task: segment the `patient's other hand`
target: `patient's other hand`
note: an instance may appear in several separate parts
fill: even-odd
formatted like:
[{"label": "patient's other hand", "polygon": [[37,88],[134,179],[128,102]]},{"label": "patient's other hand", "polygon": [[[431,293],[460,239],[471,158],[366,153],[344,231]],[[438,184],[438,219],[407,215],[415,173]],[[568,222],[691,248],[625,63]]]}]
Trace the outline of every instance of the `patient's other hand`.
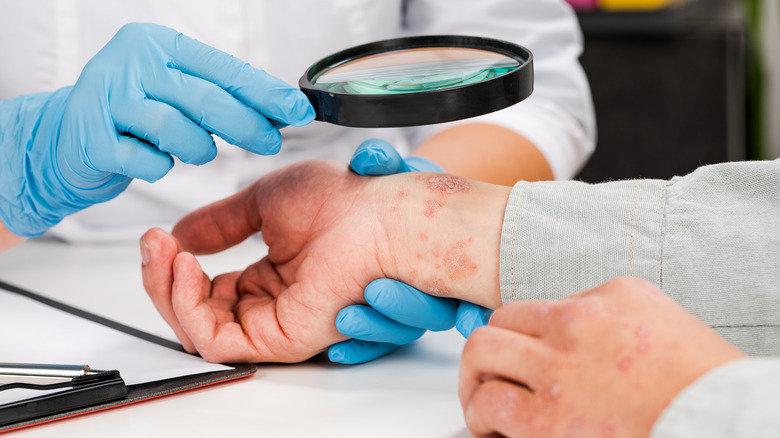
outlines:
[{"label": "patient's other hand", "polygon": [[745,356],[708,326],[681,307],[654,285],[634,278],[617,278],[593,289],[556,301],[531,300],[507,304],[496,310],[488,326],[476,330],[465,346],[461,362],[459,394],[468,428],[475,436],[592,437],[647,437],[661,412],[680,391],[708,370]]}]

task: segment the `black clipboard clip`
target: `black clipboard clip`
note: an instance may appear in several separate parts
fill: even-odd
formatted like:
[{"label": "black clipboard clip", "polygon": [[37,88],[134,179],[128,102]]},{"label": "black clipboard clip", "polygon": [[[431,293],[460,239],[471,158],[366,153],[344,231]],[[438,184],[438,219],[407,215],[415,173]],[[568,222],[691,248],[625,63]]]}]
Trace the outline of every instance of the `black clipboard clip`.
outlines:
[{"label": "black clipboard clip", "polygon": [[90,406],[122,398],[128,394],[128,389],[117,370],[94,370],[86,365],[56,365],[0,363],[0,392],[16,388],[37,390],[42,391],[42,394],[0,405],[0,426]]}]

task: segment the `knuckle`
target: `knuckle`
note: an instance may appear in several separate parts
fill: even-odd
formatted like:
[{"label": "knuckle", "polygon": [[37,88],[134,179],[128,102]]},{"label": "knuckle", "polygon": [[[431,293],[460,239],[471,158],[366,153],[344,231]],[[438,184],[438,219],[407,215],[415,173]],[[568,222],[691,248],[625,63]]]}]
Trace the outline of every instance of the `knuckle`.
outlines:
[{"label": "knuckle", "polygon": [[619,289],[619,290],[636,287],[645,283],[641,280],[636,278],[630,277],[617,277],[608,281],[604,286],[609,286],[610,289]]},{"label": "knuckle", "polygon": [[610,280],[599,287],[593,292],[606,297],[613,297],[621,299],[629,298],[638,294],[647,292],[656,289],[654,285],[644,280],[632,277],[618,277]]},{"label": "knuckle", "polygon": [[116,37],[121,40],[136,41],[148,38],[153,31],[153,29],[157,27],[149,23],[129,23],[122,26],[116,33]]},{"label": "knuckle", "polygon": [[203,164],[212,160],[216,157],[217,151],[216,146],[210,134],[201,128],[184,120],[178,110],[165,106],[160,105],[151,109],[147,117],[147,126],[149,135],[144,139],[148,141],[152,138],[157,138],[159,142],[158,147],[161,151],[173,154],[183,162],[190,164]]}]

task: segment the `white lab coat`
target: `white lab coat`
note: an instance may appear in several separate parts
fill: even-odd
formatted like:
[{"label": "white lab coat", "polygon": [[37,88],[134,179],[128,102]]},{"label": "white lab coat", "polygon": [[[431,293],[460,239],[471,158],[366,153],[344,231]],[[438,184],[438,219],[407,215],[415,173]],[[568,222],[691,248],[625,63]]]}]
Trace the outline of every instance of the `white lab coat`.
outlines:
[{"label": "white lab coat", "polygon": [[[153,0],[0,0],[0,100],[24,94],[47,91],[74,84],[86,62],[127,22],[152,22],[165,25],[231,54],[294,85],[310,64],[333,52],[361,43],[413,34],[470,34],[500,38],[524,45],[534,53],[536,79],[533,97],[508,109],[482,117],[486,120],[516,130],[532,141],[545,155],[558,179],[570,178],[581,166],[595,147],[595,123],[588,85],[577,59],[583,43],[575,15],[563,0],[293,0]],[[444,125],[404,129],[353,129],[315,122],[303,128],[284,128],[282,153],[272,157],[256,156],[218,140],[219,156],[212,162],[200,167],[178,164],[166,177],[152,185],[136,179],[120,197],[65,218],[51,233],[70,240],[106,240],[135,239],[150,226],[171,227],[180,216],[198,207],[230,195],[268,171],[304,158],[329,158],[347,161],[361,140],[373,137],[386,139],[404,153]]]}]

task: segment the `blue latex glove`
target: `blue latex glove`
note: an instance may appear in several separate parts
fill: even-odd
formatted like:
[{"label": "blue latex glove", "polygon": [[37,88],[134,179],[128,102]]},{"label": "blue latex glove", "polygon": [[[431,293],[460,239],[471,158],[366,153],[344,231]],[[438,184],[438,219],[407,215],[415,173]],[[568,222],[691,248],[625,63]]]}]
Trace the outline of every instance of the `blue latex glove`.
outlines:
[{"label": "blue latex glove", "polygon": [[275,154],[281,147],[280,127],[286,125],[301,126],[313,120],[314,111],[306,97],[297,89],[233,57],[162,26],[150,24],[130,24],[123,27],[109,43],[87,64],[75,85],[54,92],[23,96],[0,103],[0,218],[10,231],[22,237],[37,237],[67,215],[93,204],[111,199],[123,191],[134,177],[153,182],[165,175],[174,165],[173,155],[185,163],[202,164],[214,159],[217,151],[211,134],[216,134],[232,144],[259,154]]},{"label": "blue latex glove", "polygon": [[[440,331],[456,327],[466,338],[477,328],[486,325],[493,311],[474,304],[454,299],[433,297],[403,283],[388,279],[379,279],[368,285],[364,293],[369,306],[355,305],[344,308],[337,314],[336,325],[339,332],[353,339],[332,345],[328,352],[329,359],[334,362],[349,364],[367,362],[389,353],[399,346],[416,340],[427,330]],[[409,157],[404,160],[391,145],[384,140],[372,139],[364,142],[358,147],[349,163],[355,172],[362,175],[384,175],[414,171],[427,171],[444,172],[441,167],[422,157]]]},{"label": "blue latex glove", "polygon": [[386,141],[379,139],[370,139],[361,143],[355,151],[350,160],[350,166],[354,172],[366,176],[382,176],[400,173],[419,171],[426,171],[444,173],[444,169],[429,159],[419,156],[410,156],[403,159],[391,144]]}]

